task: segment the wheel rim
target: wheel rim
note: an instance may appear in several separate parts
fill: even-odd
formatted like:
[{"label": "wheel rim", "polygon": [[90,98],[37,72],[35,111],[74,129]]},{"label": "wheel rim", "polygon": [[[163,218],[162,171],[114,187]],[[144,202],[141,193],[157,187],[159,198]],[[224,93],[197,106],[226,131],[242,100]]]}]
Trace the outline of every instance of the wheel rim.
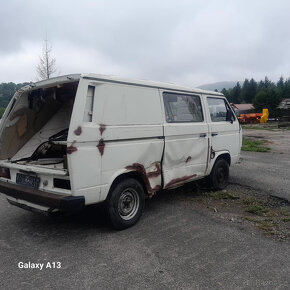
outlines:
[{"label": "wheel rim", "polygon": [[125,220],[129,220],[133,218],[136,214],[139,208],[140,203],[139,196],[136,190],[132,188],[128,188],[123,191],[120,196],[118,204],[118,211],[121,218]]}]

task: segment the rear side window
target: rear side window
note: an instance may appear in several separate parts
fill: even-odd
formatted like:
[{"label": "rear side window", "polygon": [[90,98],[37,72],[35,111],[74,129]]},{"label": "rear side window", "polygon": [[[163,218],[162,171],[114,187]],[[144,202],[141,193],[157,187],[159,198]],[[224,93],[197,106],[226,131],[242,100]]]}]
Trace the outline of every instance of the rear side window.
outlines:
[{"label": "rear side window", "polygon": [[201,102],[200,97],[195,95],[180,94],[176,93],[172,93],[164,92],[163,95],[164,106],[165,106],[166,121],[170,123],[185,122],[203,122],[203,116]]},{"label": "rear side window", "polygon": [[94,102],[95,86],[90,86],[89,84],[88,88],[86,100],[86,103],[84,117],[84,122],[92,122],[93,108]]},{"label": "rear side window", "polygon": [[227,114],[230,109],[228,105],[223,98],[217,98],[209,97],[207,98],[210,114],[212,123],[213,122],[227,121]]}]

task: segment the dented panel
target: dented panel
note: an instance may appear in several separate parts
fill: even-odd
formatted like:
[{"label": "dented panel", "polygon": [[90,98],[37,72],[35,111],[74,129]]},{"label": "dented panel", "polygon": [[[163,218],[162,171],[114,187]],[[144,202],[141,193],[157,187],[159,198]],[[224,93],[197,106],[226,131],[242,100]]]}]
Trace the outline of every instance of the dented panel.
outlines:
[{"label": "dented panel", "polygon": [[161,178],[160,178],[162,173],[161,170],[161,163],[160,161],[156,161],[151,164],[148,168],[146,168],[141,164],[137,163],[131,164],[133,165],[126,166],[126,170],[129,171],[133,171],[139,173],[142,178],[145,184],[148,193],[153,193],[161,189]]},{"label": "dented panel", "polygon": [[[102,157],[102,167],[101,178],[103,184],[111,184],[118,175],[130,172],[136,172],[142,179],[146,187],[148,193],[154,193],[162,188],[162,176],[161,163],[164,144],[164,140],[156,137],[151,138],[135,139],[131,139],[113,142],[105,141],[106,145],[104,153]],[[104,186],[101,193],[101,200],[106,199],[106,187]],[[109,126],[106,130],[110,130]],[[136,133],[138,129],[136,126]]]},{"label": "dented panel", "polygon": [[205,175],[208,153],[208,127],[206,123],[193,123],[189,124],[165,124],[165,148],[163,165],[164,183],[167,188],[174,186],[178,183],[187,182],[201,177]]}]

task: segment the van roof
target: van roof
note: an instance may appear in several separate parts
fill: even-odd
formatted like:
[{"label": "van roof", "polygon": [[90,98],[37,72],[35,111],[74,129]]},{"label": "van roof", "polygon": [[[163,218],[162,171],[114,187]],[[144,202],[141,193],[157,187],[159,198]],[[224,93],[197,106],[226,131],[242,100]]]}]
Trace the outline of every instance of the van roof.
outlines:
[{"label": "van roof", "polygon": [[144,80],[139,80],[123,78],[116,76],[109,75],[95,74],[90,73],[86,74],[83,74],[80,76],[86,79],[99,80],[104,80],[108,82],[110,82],[126,84],[142,86],[158,88],[166,89],[185,92],[192,92],[201,94],[218,95],[223,96],[223,94],[214,91],[202,90],[203,89],[185,87],[176,85],[171,83],[159,82]]},{"label": "van roof", "polygon": [[48,87],[52,85],[56,85],[60,83],[77,81],[81,78],[99,81],[103,81],[117,83],[147,87],[158,88],[177,91],[194,93],[212,95],[216,95],[223,96],[223,94],[217,92],[195,88],[190,88],[176,85],[171,83],[159,82],[144,80],[138,80],[123,78],[116,76],[99,74],[87,73],[81,74],[72,74],[61,76],[56,77],[30,84],[21,89],[36,89],[40,87]]}]

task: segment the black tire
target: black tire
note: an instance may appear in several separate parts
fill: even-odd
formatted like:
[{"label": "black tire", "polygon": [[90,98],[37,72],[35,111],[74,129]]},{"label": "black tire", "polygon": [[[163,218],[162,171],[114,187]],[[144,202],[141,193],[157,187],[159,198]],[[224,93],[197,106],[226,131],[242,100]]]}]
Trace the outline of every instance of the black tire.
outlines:
[{"label": "black tire", "polygon": [[221,190],[227,187],[229,178],[229,165],[227,161],[223,159],[218,159],[215,163],[213,167],[210,175],[209,178],[211,186],[216,190]]},{"label": "black tire", "polygon": [[144,208],[145,198],[144,190],[142,185],[137,180],[133,178],[129,178],[122,181],[117,184],[111,191],[107,200],[107,209],[109,218],[112,224],[115,229],[120,230],[125,229],[132,226],[137,223],[141,216]]}]

